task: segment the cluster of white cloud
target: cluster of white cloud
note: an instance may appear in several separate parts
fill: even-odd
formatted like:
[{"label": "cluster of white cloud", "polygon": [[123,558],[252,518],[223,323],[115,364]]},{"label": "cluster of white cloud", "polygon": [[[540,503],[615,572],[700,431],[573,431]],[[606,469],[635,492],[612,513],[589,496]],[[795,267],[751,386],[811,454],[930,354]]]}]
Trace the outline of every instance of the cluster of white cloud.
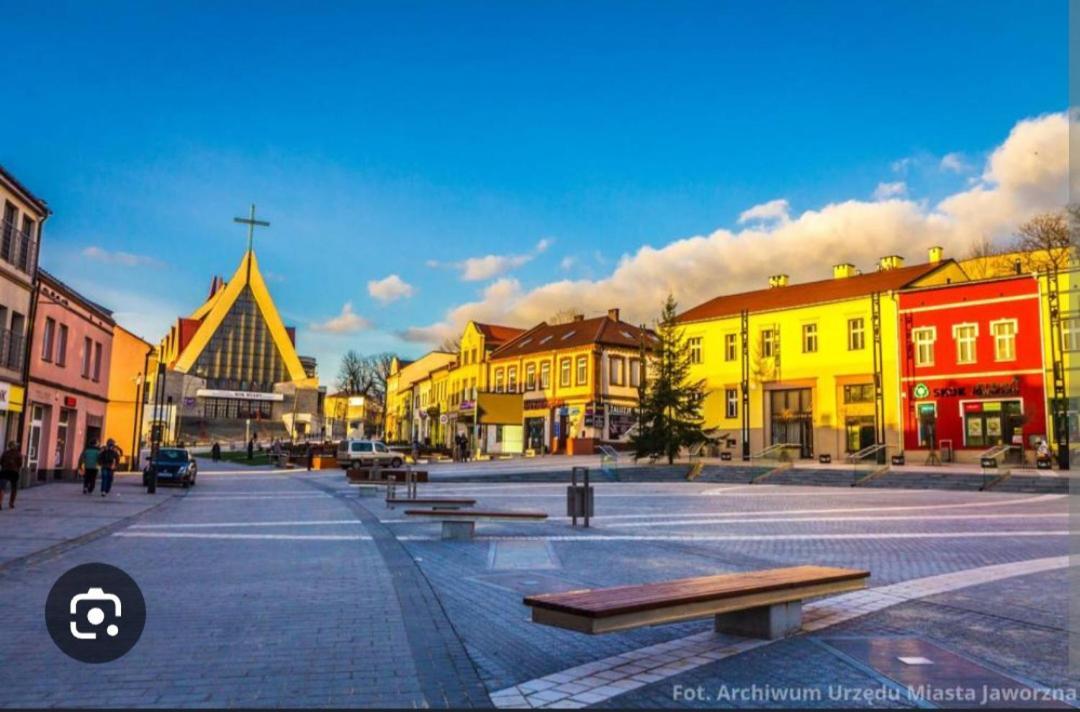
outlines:
[{"label": "cluster of white cloud", "polygon": [[[987,159],[982,172],[964,189],[934,204],[906,197],[906,185],[885,185],[884,194],[872,201],[852,200],[837,202],[791,217],[788,201],[779,199],[751,207],[739,216],[740,231],[720,229],[710,234],[677,240],[659,248],[644,245],[634,255],[624,255],[610,276],[594,280],[558,280],[526,291],[516,279],[502,278],[487,286],[479,300],[451,308],[440,322],[403,331],[399,336],[410,341],[435,343],[458,332],[469,319],[528,327],[569,306],[592,315],[618,306],[629,321],[651,321],[668,292],[674,294],[684,309],[721,294],[764,287],[767,275],[787,272],[794,281],[827,278],[834,263],[851,262],[870,270],[881,255],[900,254],[915,262],[924,261],[928,246],[945,246],[947,256],[961,256],[975,240],[1008,240],[1018,225],[1035,213],[1062,208],[1067,201],[1067,118],[1062,112],[1021,120]],[[965,165],[959,154],[950,154],[940,163],[941,170],[954,171]],[[902,158],[893,164],[894,171],[903,172],[911,162]]]},{"label": "cluster of white cloud", "polygon": [[381,280],[370,280],[367,285],[369,295],[383,304],[387,304],[397,300],[412,297],[415,291],[414,287],[400,278],[397,274],[392,274]]},{"label": "cluster of white cloud", "polygon": [[503,275],[530,262],[539,255],[547,251],[553,242],[549,239],[540,239],[531,252],[522,254],[499,255],[493,254],[476,257],[471,257],[459,262],[452,262],[446,263],[435,260],[427,260],[427,266],[435,268],[442,267],[448,267],[460,270],[462,281],[483,281]]},{"label": "cluster of white cloud", "polygon": [[124,267],[138,267],[142,266],[153,267],[159,267],[163,264],[153,257],[120,251],[111,251],[99,246],[88,246],[81,251],[81,255],[85,258],[112,265]]},{"label": "cluster of white cloud", "polygon": [[325,321],[311,324],[310,329],[315,332],[334,334],[349,334],[369,329],[372,325],[369,320],[354,312],[352,302],[346,302],[343,306],[340,314]]}]

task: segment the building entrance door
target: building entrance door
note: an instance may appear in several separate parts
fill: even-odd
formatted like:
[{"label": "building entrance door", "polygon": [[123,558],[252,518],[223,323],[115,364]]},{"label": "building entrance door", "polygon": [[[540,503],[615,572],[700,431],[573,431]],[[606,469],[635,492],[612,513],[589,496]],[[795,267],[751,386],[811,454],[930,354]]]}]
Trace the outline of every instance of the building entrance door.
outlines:
[{"label": "building entrance door", "polygon": [[34,403],[31,407],[31,420],[28,437],[27,458],[27,466],[32,471],[36,471],[40,464],[41,453],[40,450],[42,436],[44,413],[43,406]]},{"label": "building entrance door", "polygon": [[801,458],[813,458],[813,433],[812,390],[808,388],[774,390],[769,392],[770,406],[770,443],[774,445],[781,444],[791,444],[799,446]]}]

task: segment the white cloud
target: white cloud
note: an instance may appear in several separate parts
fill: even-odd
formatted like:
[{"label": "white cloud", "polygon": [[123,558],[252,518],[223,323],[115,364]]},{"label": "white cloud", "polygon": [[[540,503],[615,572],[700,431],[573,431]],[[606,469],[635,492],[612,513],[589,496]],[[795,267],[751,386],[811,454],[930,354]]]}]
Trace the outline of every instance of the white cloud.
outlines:
[{"label": "white cloud", "polygon": [[459,332],[469,318],[528,327],[569,306],[589,314],[603,313],[610,307],[620,307],[629,321],[652,322],[665,295],[673,292],[683,310],[720,294],[765,287],[767,275],[786,272],[796,281],[829,278],[832,264],[849,261],[868,271],[882,255],[900,254],[913,263],[925,261],[928,246],[945,246],[947,256],[962,255],[975,239],[1008,240],[1022,221],[1038,212],[1061,208],[1067,200],[1067,122],[1063,112],[1020,121],[987,159],[979,181],[935,204],[910,198],[876,201],[850,199],[833,202],[791,218],[784,201],[772,201],[744,212],[747,220],[771,220],[737,230],[719,229],[709,234],[679,239],[658,247],[647,245],[623,257],[606,277],[595,279],[562,279],[525,291],[516,280],[503,279],[491,284],[478,300],[451,308],[434,324],[407,330],[402,337],[430,343]]},{"label": "white cloud", "polygon": [[893,182],[882,182],[878,184],[873,194],[874,200],[881,201],[905,196],[907,192],[907,184],[903,181],[897,181]]},{"label": "white cloud", "polygon": [[371,328],[371,322],[353,311],[353,306],[351,302],[345,302],[340,314],[323,322],[311,324],[311,331],[335,334],[345,334],[358,332]]},{"label": "white cloud", "polygon": [[427,260],[425,264],[429,267],[448,267],[460,270],[462,281],[483,281],[500,276],[531,262],[534,258],[543,253],[553,244],[553,240],[549,238],[540,239],[531,252],[522,254],[497,255],[493,254],[467,258],[459,262],[450,262],[446,263],[431,259]]},{"label": "white cloud", "polygon": [[738,224],[744,224],[750,222],[787,222],[789,219],[789,211],[790,207],[787,199],[775,199],[764,203],[756,205],[744,211],[739,215]]},{"label": "white cloud", "polygon": [[961,173],[969,171],[971,167],[959,152],[952,152],[943,156],[939,164],[939,168],[943,171]]},{"label": "white cloud", "polygon": [[574,256],[569,256],[569,255],[562,258],[560,262],[560,267],[563,271],[567,271],[573,268],[577,262],[577,258]]},{"label": "white cloud", "polygon": [[156,267],[164,266],[161,261],[149,256],[130,253],[122,251],[111,251],[98,246],[88,246],[81,251],[81,255],[86,258],[108,264],[126,267],[137,267],[141,266]]},{"label": "white cloud", "polygon": [[396,274],[392,274],[381,280],[370,280],[367,285],[369,295],[384,304],[397,300],[411,297],[415,292],[414,287],[403,280]]}]

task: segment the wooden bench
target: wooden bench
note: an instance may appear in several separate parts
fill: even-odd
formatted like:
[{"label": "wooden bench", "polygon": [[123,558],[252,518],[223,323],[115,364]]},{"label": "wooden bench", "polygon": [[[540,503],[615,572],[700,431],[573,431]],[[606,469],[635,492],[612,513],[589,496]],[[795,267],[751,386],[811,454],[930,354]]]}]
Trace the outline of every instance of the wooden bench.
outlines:
[{"label": "wooden bench", "polygon": [[417,497],[419,498],[391,498],[386,500],[387,506],[392,509],[396,505],[416,505],[431,506],[433,510],[455,510],[473,506],[476,502],[476,499],[464,498]]},{"label": "wooden bench", "polygon": [[[351,468],[346,471],[347,479],[351,482],[366,482],[371,480],[374,468]],[[403,483],[406,481],[407,470],[401,469],[379,468],[378,472],[380,480],[392,480]],[[428,482],[428,471],[414,470],[413,473],[416,482],[424,483]]]},{"label": "wooden bench", "polygon": [[424,517],[438,519],[442,521],[441,539],[473,539],[476,521],[537,521],[546,519],[548,515],[542,512],[460,510],[458,511],[433,509],[431,510],[406,510],[405,514],[409,516]]},{"label": "wooden bench", "polygon": [[801,603],[804,599],[866,588],[869,571],[819,566],[797,566],[741,573],[716,575],[654,583],[529,596],[524,599],[524,604],[531,607],[533,622],[591,634],[604,633],[711,616],[715,616],[716,631],[744,636],[775,639],[797,632],[801,626]]}]

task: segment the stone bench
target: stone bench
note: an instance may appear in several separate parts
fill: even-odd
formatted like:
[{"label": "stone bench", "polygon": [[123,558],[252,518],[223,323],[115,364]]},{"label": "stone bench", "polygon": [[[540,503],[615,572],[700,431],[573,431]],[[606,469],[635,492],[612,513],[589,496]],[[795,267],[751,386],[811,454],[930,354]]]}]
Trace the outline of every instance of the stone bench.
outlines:
[{"label": "stone bench", "polygon": [[454,510],[474,506],[477,500],[468,498],[449,498],[427,497],[419,497],[417,498],[391,498],[386,500],[387,506],[392,509],[396,505],[414,505],[431,506],[433,510]]},{"label": "stone bench", "polygon": [[475,531],[475,525],[477,521],[541,521],[547,519],[548,514],[541,512],[461,510],[454,511],[434,509],[430,510],[405,510],[406,516],[410,516],[442,520],[441,539],[472,539]]},{"label": "stone bench", "polygon": [[870,575],[869,571],[819,566],[797,566],[741,573],[726,574],[610,588],[585,590],[529,596],[524,599],[524,604],[531,607],[533,622],[591,634],[604,633],[714,616],[716,631],[743,636],[774,639],[798,632],[801,627],[801,604],[804,599],[846,592],[865,588]]},{"label": "stone bench", "polygon": [[[379,468],[377,471],[379,480],[392,480],[401,483],[406,481],[407,470],[403,469]],[[352,468],[345,471],[349,482],[364,482],[371,481],[374,468]],[[428,482],[428,471],[414,470],[415,482],[422,483]]]}]

